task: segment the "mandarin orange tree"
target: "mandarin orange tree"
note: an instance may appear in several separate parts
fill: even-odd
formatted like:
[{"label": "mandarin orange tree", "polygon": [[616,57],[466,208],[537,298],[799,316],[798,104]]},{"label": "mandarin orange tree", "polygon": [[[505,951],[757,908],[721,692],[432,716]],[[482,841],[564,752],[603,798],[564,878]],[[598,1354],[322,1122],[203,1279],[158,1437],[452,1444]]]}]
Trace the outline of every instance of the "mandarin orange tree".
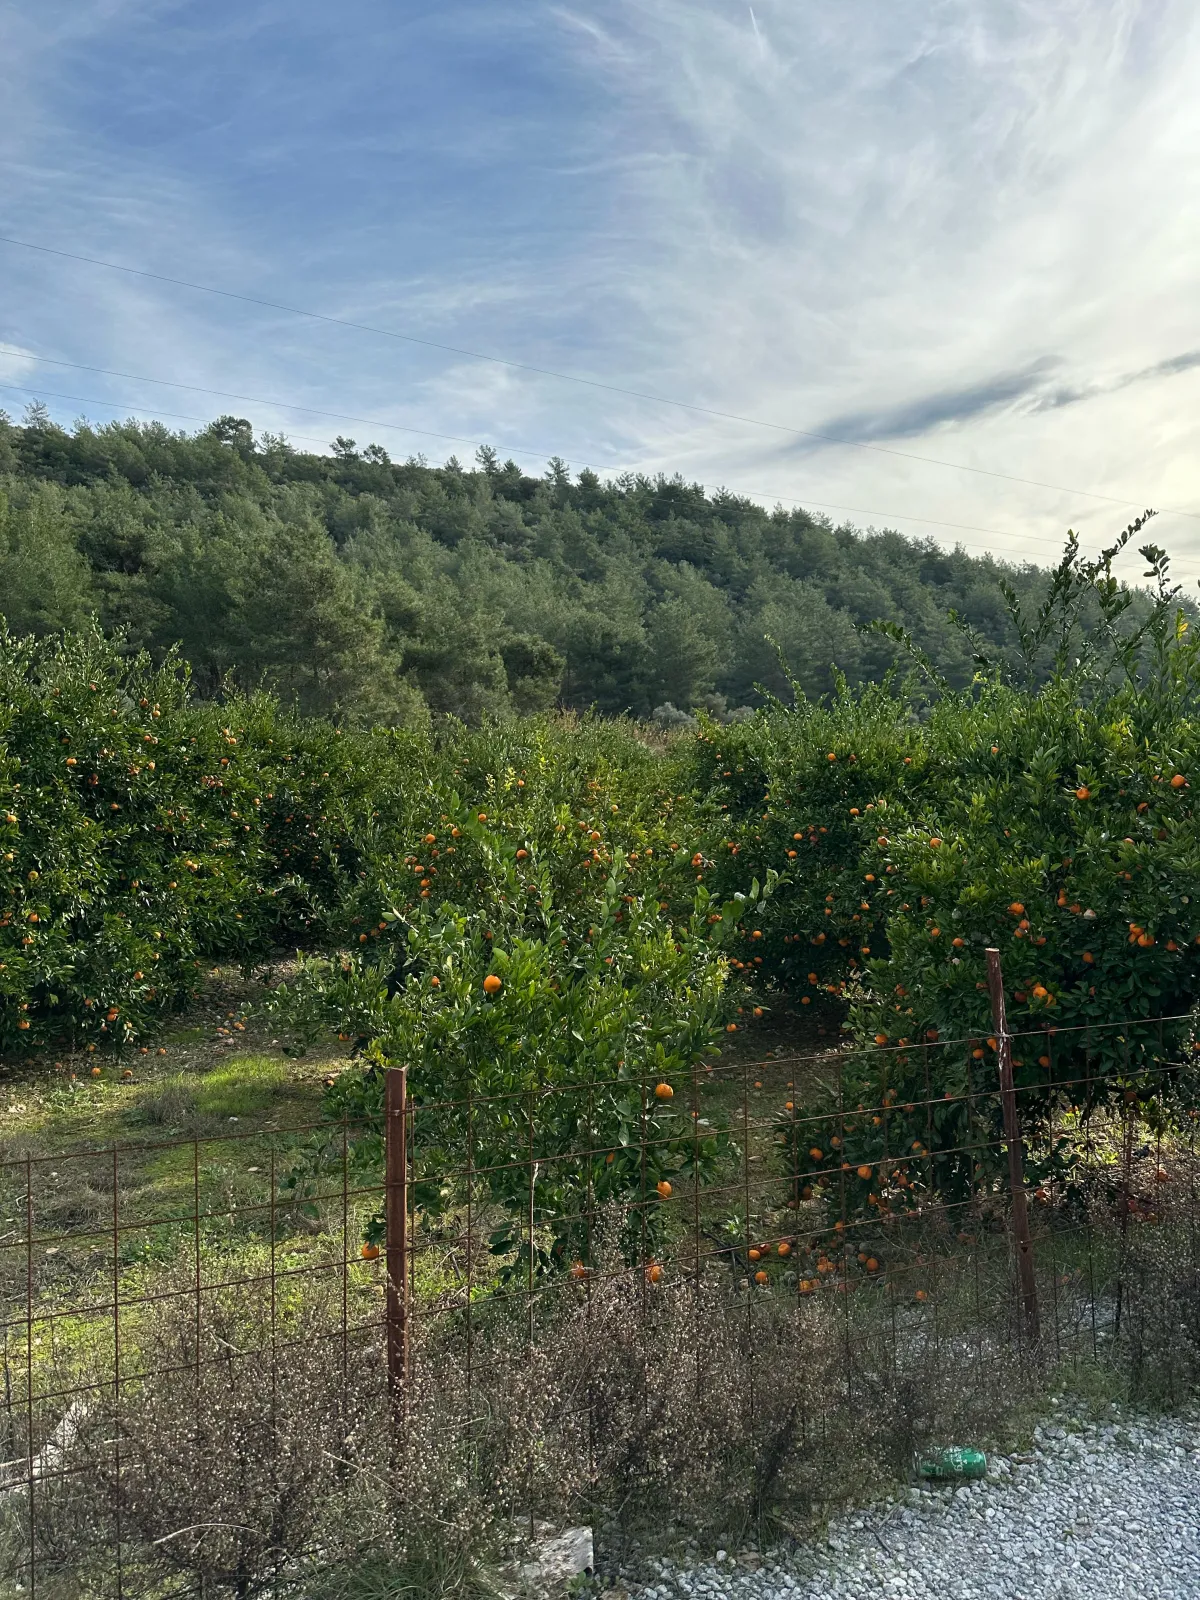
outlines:
[{"label": "mandarin orange tree", "polygon": [[289,941],[319,942],[340,919],[345,894],[362,870],[361,820],[386,763],[410,775],[419,764],[388,735],[350,747],[332,726],[289,718],[270,697],[229,697],[223,704],[193,702],[186,671],[171,661],[158,668],[93,634],[38,641],[0,636],[0,1050],[131,1042],[192,990],[200,964],[216,959],[250,963]]},{"label": "mandarin orange tree", "polygon": [[[454,875],[471,892],[467,903],[413,899],[409,874],[397,886],[398,907],[384,912],[379,943],[360,939],[336,959],[305,963],[298,984],[278,995],[279,1009],[304,1031],[334,1025],[359,1040],[369,1065],[340,1075],[329,1091],[329,1112],[350,1122],[358,1163],[379,1165],[384,1069],[405,1063],[414,1107],[414,1201],[429,1216],[462,1205],[471,1173],[475,1203],[492,1208],[492,1247],[508,1272],[522,1266],[544,1271],[588,1262],[593,1225],[614,1202],[624,1211],[624,1245],[632,1259],[660,1247],[676,1183],[707,1181],[717,1170],[727,1135],[704,1120],[691,1089],[697,1061],[717,1039],[725,1011],[726,964],[719,947],[763,897],[758,885],[720,905],[698,884],[687,917],[674,917],[638,885],[647,867],[628,853],[598,861],[590,834],[586,849],[549,805],[540,834],[520,801],[521,832],[502,826],[501,817],[465,810],[445,815],[440,836],[454,840]],[[382,1218],[374,1219],[368,1237],[382,1236]]]},{"label": "mandarin orange tree", "polygon": [[687,913],[698,830],[691,801],[676,791],[673,763],[651,750],[627,724],[547,716],[473,732],[448,722],[435,737],[398,730],[351,731],[289,714],[271,696],[228,693],[220,703],[193,699],[187,670],[173,659],[158,667],[94,633],[41,640],[0,638],[0,1050],[132,1042],[191,991],[199,965],[214,960],[255,961],[290,948],[374,948],[387,934],[385,915],[451,902],[469,908],[498,863],[516,874],[512,891],[534,909],[548,893],[563,907],[586,908],[618,864],[626,891]]},{"label": "mandarin orange tree", "polygon": [[[908,1152],[903,1191],[965,1192],[983,1174],[963,1150],[982,1135],[968,1126],[972,1105],[986,1113],[983,1143],[998,1148],[994,1036],[985,976],[985,948],[1001,950],[1017,1082],[1037,1173],[1064,1177],[1065,1149],[1049,1137],[1052,1113],[1120,1102],[1169,1116],[1171,1098],[1194,1099],[1191,1014],[1200,970],[1200,836],[1191,793],[1199,774],[1196,723],[1200,656],[1160,550],[1143,547],[1156,588],[1148,615],[1128,626],[1129,594],[1111,576],[1112,557],[1142,526],[1141,518],[1097,562],[1083,563],[1072,540],[1036,616],[1012,615],[1025,669],[1011,682],[984,665],[969,691],[935,685],[914,702],[887,687],[839,696],[831,707],[775,708],[737,729],[707,730],[701,743],[712,783],[748,785],[726,834],[741,860],[786,862],[785,875],[766,915],[774,923],[764,970],[796,991],[852,983],[848,1027],[857,1043],[841,1084],[846,1103],[873,1107],[878,1118],[860,1118],[838,1161],[854,1198],[879,1201],[878,1163]],[[829,1160],[783,1116],[778,1129],[788,1171],[810,1188]],[[822,853],[840,848],[840,888]],[[1084,601],[1099,623],[1085,634],[1078,623]]]},{"label": "mandarin orange tree", "polygon": [[989,945],[1001,951],[1018,1086],[1030,1112],[1053,1101],[1053,1085],[1082,1107],[1164,1083],[1164,1065],[1187,1054],[1200,960],[1200,832],[1191,793],[1200,753],[1195,717],[1200,680],[1200,654],[1156,547],[1143,548],[1158,586],[1152,616],[1125,636],[1119,631],[1123,594],[1111,581],[1104,558],[1082,574],[1097,589],[1111,637],[1074,654],[1070,592],[1057,618],[1016,619],[1031,651],[1054,626],[1061,660],[1049,683],[1037,691],[993,681],[971,697],[944,695],[924,728],[933,780],[911,822],[866,858],[881,874],[891,870],[899,900],[889,921],[890,952],[868,969],[868,990],[851,1015],[860,1039],[962,1038],[964,1062],[987,1059],[992,1033],[982,954]]},{"label": "mandarin orange tree", "polygon": [[674,791],[675,765],[649,749],[629,725],[594,718],[540,717],[498,724],[480,732],[448,727],[414,778],[408,766],[374,767],[372,813],[355,834],[364,857],[345,897],[343,935],[364,947],[386,937],[385,913],[448,902],[464,908],[495,884],[497,872],[511,875],[504,893],[535,912],[548,894],[563,907],[585,907],[596,900],[611,870],[619,870],[626,893],[645,895],[688,914],[697,873],[690,861],[704,837],[693,800]]},{"label": "mandarin orange tree", "polygon": [[810,703],[797,688],[795,707],[772,706],[751,721],[700,730],[691,753],[693,782],[708,799],[714,891],[727,890],[750,874],[779,873],[779,888],[756,925],[762,936],[733,955],[736,969],[750,982],[779,981],[805,1004],[841,990],[847,979],[886,949],[888,916],[894,894],[888,871],[876,867],[874,852],[907,819],[910,797],[921,792],[921,733],[903,689],[892,678],[853,692],[843,680],[829,703]]}]

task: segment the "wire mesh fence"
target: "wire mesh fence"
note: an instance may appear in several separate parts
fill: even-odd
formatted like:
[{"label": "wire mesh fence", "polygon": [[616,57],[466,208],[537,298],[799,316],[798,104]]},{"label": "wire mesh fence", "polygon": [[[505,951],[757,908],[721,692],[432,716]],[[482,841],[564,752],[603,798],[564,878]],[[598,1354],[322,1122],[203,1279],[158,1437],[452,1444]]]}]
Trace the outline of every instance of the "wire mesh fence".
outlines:
[{"label": "wire mesh fence", "polygon": [[320,1593],[315,1575],[349,1559],[344,1540],[407,1552],[419,1528],[534,1531],[545,1518],[586,1513],[614,1534],[635,1513],[678,1521],[802,1515],[854,1484],[903,1470],[915,1447],[986,1430],[1052,1369],[1118,1366],[1133,1382],[1182,1393],[1200,1368],[1196,1123],[1200,1092],[1187,1016],[1062,1028],[1048,1016],[1039,1031],[962,1038],[879,1038],[874,1046],[701,1062],[673,1078],[647,1069],[428,1102],[399,1069],[383,1076],[378,1114],[351,1121],[27,1155],[0,1164],[3,1381],[0,1512],[5,1582],[26,1594]]}]

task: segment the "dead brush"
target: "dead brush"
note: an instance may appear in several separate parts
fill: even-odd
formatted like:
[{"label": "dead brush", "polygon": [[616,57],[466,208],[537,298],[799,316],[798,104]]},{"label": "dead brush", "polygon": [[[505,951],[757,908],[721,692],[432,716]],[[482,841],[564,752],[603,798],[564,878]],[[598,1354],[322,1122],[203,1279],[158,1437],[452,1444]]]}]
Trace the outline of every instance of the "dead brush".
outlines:
[{"label": "dead brush", "polygon": [[[463,1596],[487,1591],[489,1570],[511,1559],[538,1524],[589,1521],[610,1553],[632,1539],[687,1533],[701,1543],[806,1533],[833,1507],[897,1481],[922,1446],[999,1438],[1015,1407],[1046,1385],[1054,1359],[1079,1354],[1071,1327],[1109,1329],[1099,1360],[1142,1398],[1181,1398],[1200,1384],[1200,1270],[1192,1244],[1194,1184],[1174,1169],[1139,1222],[1106,1191],[1084,1219],[1095,1282],[1063,1260],[1069,1236],[1042,1237],[1043,1350],[1021,1349],[1007,1236],[985,1232],[963,1253],[941,1226],[914,1237],[926,1299],[903,1279],[807,1295],[782,1282],[763,1289],[723,1269],[650,1271],[622,1260],[615,1241],[584,1275],[539,1283],[532,1297],[497,1286],[467,1304],[453,1289],[413,1305],[410,1373],[399,1401],[388,1392],[383,1329],[367,1300],[367,1322],[347,1326],[339,1271],[282,1283],[276,1300],[228,1285],[196,1291],[185,1275],[123,1322],[122,1385],[112,1385],[111,1350],[101,1349],[92,1371],[44,1369],[40,1393],[90,1386],[84,1413],[50,1472],[7,1500],[9,1581],[33,1555],[44,1594],[115,1592],[119,1557],[124,1591],[343,1597],[361,1593]],[[42,1442],[63,1415],[40,1402]]]},{"label": "dead brush", "polygon": [[[486,1547],[497,1512],[477,1490],[468,1454],[472,1435],[463,1376],[452,1351],[423,1342],[415,1353],[401,1427],[394,1426],[379,1325],[342,1329],[340,1289],[331,1281],[327,1289],[296,1298],[277,1321],[274,1343],[258,1302],[242,1307],[230,1292],[204,1294],[198,1331],[194,1301],[184,1288],[143,1316],[138,1332],[137,1378],[96,1389],[57,1470],[35,1486],[33,1519],[22,1495],[22,1539],[41,1572],[69,1572],[96,1591],[112,1592],[119,1562],[126,1591],[184,1582],[198,1593],[250,1596],[273,1584],[285,1589],[361,1559],[365,1551],[399,1569],[414,1562],[435,1568],[448,1553]],[[498,1503],[512,1503],[500,1475]]]},{"label": "dead brush", "polygon": [[717,1271],[649,1284],[640,1271],[609,1275],[592,1286],[579,1305],[540,1334],[536,1358],[570,1422],[570,1446],[598,1521],[683,1525],[702,1535],[774,1525],[808,1526],[837,1501],[905,1474],[914,1451],[935,1436],[976,1438],[993,1427],[1011,1399],[1018,1365],[1007,1351],[1009,1307],[1005,1296],[991,1327],[980,1326],[977,1301],[947,1292],[939,1328],[876,1300],[860,1310],[836,1296],[805,1298],[786,1292],[759,1292]]}]

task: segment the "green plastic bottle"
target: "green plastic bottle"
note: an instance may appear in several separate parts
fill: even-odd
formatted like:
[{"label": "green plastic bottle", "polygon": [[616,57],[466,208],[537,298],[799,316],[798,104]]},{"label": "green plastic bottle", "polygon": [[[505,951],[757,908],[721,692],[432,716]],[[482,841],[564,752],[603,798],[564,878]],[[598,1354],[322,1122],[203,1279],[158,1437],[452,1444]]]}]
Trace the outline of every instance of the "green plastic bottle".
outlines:
[{"label": "green plastic bottle", "polygon": [[986,1476],[987,1464],[985,1452],[972,1448],[952,1447],[938,1450],[919,1456],[916,1464],[917,1474],[923,1479],[935,1481],[948,1481],[956,1479],[979,1480]]}]

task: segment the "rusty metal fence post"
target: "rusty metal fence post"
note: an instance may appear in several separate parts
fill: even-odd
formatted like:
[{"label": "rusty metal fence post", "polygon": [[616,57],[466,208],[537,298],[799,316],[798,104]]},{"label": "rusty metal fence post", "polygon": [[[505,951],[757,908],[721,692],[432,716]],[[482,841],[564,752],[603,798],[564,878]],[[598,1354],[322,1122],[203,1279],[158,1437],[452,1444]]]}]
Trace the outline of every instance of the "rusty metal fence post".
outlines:
[{"label": "rusty metal fence post", "polygon": [[407,1123],[408,1115],[405,1067],[387,1070],[385,1081],[385,1211],[386,1233],[386,1349],[389,1389],[397,1418],[403,1415],[405,1389],[409,1368],[409,1323]]},{"label": "rusty metal fence post", "polygon": [[1008,1033],[1000,954],[994,947],[985,951],[993,1024],[996,1040],[1004,1129],[1007,1146],[1013,1234],[1017,1249],[1018,1278],[1022,1303],[1024,1332],[1030,1348],[1036,1350],[1040,1337],[1037,1291],[1027,1200],[1024,1182],[1021,1132],[1013,1077],[1011,1037]]}]

